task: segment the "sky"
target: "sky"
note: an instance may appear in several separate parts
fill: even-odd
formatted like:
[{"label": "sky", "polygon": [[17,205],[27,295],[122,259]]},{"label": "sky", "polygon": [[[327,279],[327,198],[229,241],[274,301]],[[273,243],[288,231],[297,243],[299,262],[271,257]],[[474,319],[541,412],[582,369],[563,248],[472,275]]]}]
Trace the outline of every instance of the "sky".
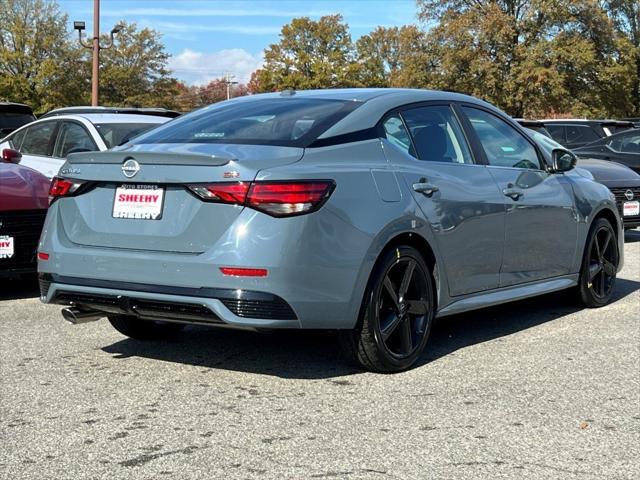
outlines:
[{"label": "sky", "polygon": [[[102,32],[109,32],[113,26],[120,21],[135,22],[138,26],[153,28],[161,34],[167,51],[171,56],[169,66],[174,76],[188,84],[204,84],[213,79],[223,77],[227,72],[235,76],[235,80],[245,83],[249,80],[252,71],[259,67],[263,59],[263,50],[270,44],[277,42],[281,27],[296,17],[307,16],[317,20],[323,15],[341,13],[348,24],[354,41],[378,26],[398,26],[416,22],[416,0],[286,0],[280,1],[258,0],[249,1],[217,0],[101,0],[100,26]],[[93,0],[59,0],[59,7],[69,15],[70,31],[74,20],[81,20],[86,22],[88,32],[92,33]]]}]

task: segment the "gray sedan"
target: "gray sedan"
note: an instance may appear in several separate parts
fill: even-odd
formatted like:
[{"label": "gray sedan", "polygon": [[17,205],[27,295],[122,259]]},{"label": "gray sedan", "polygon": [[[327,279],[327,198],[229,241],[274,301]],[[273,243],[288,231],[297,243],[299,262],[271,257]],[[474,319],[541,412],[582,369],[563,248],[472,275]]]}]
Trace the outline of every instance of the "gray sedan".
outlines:
[{"label": "gray sedan", "polygon": [[71,154],[51,188],[51,203],[38,253],[42,301],[68,306],[62,313],[70,322],[79,323],[106,317],[118,331],[133,338],[151,340],[175,336],[186,323],[254,329],[336,329],[346,353],[366,369],[386,372],[403,370],[414,364],[425,348],[434,318],[564,289],[579,296],[587,307],[600,307],[609,302],[622,261],[622,226],[614,199],[606,187],[574,171],[575,156],[559,147],[547,159],[521,126],[490,104],[458,93],[396,89],[349,89],[256,95],[219,103],[180,117],[110,152]]}]

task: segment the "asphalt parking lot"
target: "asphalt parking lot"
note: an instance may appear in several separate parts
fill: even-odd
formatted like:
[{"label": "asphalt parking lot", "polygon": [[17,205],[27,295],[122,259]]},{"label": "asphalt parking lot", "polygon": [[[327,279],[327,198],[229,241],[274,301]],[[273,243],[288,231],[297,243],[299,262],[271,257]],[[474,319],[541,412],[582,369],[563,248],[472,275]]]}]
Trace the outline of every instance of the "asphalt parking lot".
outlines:
[{"label": "asphalt parking lot", "polygon": [[0,293],[0,477],[9,479],[220,478],[292,479],[320,478],[371,479],[447,478],[640,479],[640,231],[627,232],[626,265],[618,280],[615,302],[600,310],[583,310],[561,293],[441,320],[435,328],[420,366],[403,374],[381,375],[359,372],[343,362],[331,334],[295,333],[258,334],[191,327],[174,343],[144,344],[121,336],[104,321],[72,327],[61,319],[59,307],[40,304],[34,283],[7,282]]}]

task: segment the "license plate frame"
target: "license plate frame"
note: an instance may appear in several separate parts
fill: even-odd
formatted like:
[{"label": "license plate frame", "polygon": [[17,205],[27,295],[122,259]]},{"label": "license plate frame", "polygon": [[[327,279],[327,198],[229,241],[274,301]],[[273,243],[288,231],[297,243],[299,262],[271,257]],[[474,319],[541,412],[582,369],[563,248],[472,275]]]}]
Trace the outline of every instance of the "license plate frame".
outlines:
[{"label": "license plate frame", "polygon": [[623,203],[623,217],[633,216],[637,216],[640,215],[640,201],[627,201]]},{"label": "license plate frame", "polygon": [[[116,187],[112,207],[112,218],[116,219],[131,220],[161,220],[163,215],[166,196],[166,188],[160,185],[146,184],[123,184]],[[148,197],[158,196],[152,201],[147,201]]]},{"label": "license plate frame", "polygon": [[8,259],[12,258],[15,254],[15,237],[7,235],[0,235],[0,260],[4,259]]}]

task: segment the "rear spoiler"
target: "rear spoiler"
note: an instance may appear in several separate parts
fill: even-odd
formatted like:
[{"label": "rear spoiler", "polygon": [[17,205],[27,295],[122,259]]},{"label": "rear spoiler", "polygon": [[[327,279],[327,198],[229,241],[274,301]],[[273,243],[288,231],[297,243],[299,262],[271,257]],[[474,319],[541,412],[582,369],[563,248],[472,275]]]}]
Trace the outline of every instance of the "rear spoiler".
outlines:
[{"label": "rear spoiler", "polygon": [[105,152],[81,152],[68,154],[66,161],[70,164],[121,164],[128,160],[136,160],[139,164],[160,165],[212,166],[223,166],[234,160],[233,158],[222,157],[213,155],[171,152],[149,152],[127,151],[107,151]]}]

